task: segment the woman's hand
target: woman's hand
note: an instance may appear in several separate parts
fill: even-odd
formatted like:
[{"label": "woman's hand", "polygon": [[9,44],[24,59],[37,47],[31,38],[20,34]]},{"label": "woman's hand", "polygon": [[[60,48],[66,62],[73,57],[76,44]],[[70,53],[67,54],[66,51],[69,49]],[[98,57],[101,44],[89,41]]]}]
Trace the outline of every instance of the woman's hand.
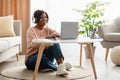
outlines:
[{"label": "woman's hand", "polygon": [[51,37],[59,37],[60,36],[59,33],[55,32],[54,31],[51,35]]},{"label": "woman's hand", "polygon": [[45,38],[51,38],[56,37],[60,37],[60,34],[58,32],[54,32],[47,37]]}]

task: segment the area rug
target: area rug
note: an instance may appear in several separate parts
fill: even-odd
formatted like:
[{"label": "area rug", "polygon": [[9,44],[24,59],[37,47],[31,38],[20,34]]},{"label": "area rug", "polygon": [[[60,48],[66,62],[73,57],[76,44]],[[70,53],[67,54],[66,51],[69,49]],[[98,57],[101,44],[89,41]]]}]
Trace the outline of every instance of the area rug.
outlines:
[{"label": "area rug", "polygon": [[[69,72],[68,70],[69,75],[65,76],[56,76],[56,71],[49,71],[51,70],[47,71],[43,71],[37,73],[39,74],[36,76],[36,80],[74,80],[84,78],[90,76],[91,76],[91,71],[88,70],[82,67],[74,66]],[[32,80],[33,75],[33,71],[31,71],[25,68],[27,67],[23,66],[20,66],[16,67],[18,66],[15,67],[6,69],[2,71],[1,70],[1,75],[7,77],[17,79],[28,80]]]}]

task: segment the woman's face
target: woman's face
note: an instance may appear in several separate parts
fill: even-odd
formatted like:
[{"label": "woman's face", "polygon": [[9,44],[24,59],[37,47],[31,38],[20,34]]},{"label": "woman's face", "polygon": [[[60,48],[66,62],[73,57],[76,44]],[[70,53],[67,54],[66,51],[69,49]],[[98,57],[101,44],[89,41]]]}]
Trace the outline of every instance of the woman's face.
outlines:
[{"label": "woman's face", "polygon": [[45,26],[48,20],[47,15],[44,13],[43,13],[40,18],[38,24],[38,25],[43,26]]}]

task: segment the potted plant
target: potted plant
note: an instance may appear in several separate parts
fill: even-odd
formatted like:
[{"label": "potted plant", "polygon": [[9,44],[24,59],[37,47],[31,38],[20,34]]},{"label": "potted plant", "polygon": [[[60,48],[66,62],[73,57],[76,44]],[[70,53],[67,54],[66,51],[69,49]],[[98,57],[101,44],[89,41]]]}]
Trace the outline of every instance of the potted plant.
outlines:
[{"label": "potted plant", "polygon": [[[79,26],[79,30],[80,28],[79,34],[85,34],[86,32],[87,37],[94,38],[95,38],[95,34],[98,32],[96,31],[98,27],[104,23],[105,23],[105,20],[103,18],[105,9],[105,5],[109,4],[110,3],[106,2],[95,1],[87,4],[85,9],[82,10],[78,9],[72,9],[80,13],[81,17],[80,23]],[[94,35],[90,34],[93,33],[94,33]],[[81,30],[82,27],[82,32]]]},{"label": "potted plant", "polygon": [[[105,23],[105,21],[107,20],[103,19],[105,9],[105,5],[108,5],[110,3],[106,2],[95,1],[87,4],[85,9],[82,10],[78,9],[72,9],[80,13],[81,17],[81,19],[79,25],[79,34],[86,34],[86,36],[94,39],[98,37],[96,36],[97,32],[97,28],[104,23]],[[93,46],[93,42],[91,45]],[[93,51],[94,53],[94,49],[93,47]]]}]

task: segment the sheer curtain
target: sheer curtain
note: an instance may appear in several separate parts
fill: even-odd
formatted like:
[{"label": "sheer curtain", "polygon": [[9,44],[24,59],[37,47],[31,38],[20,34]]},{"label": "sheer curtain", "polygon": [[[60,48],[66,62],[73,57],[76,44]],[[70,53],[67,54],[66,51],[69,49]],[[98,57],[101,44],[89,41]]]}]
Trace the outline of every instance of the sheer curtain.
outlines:
[{"label": "sheer curtain", "polygon": [[0,16],[13,15],[14,15],[14,19],[17,20],[21,20],[22,22],[22,54],[25,54],[26,52],[26,35],[25,37],[26,33],[26,29],[30,26],[30,0],[0,0]]}]

